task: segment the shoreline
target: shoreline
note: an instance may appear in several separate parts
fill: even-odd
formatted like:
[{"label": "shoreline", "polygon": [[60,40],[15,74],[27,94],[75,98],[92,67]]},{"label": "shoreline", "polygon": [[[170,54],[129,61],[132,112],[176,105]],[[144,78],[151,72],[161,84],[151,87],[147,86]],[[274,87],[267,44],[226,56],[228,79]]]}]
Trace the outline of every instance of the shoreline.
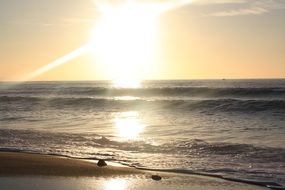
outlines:
[{"label": "shoreline", "polygon": [[125,178],[133,178],[135,175],[135,179],[153,181],[151,178],[152,175],[158,175],[162,176],[162,181],[174,179],[187,179],[188,183],[198,184],[203,188],[209,184],[219,184],[221,189],[227,189],[228,186],[238,186],[238,189],[251,189],[256,190],[263,189],[267,189],[264,184],[253,183],[239,180],[229,179],[213,175],[214,176],[195,173],[176,173],[170,170],[148,170],[141,168],[136,168],[128,167],[123,165],[108,163],[108,166],[102,167],[98,167],[95,161],[91,161],[82,159],[78,159],[61,156],[39,154],[20,152],[0,152],[0,179],[4,177],[33,177],[31,178],[40,177],[73,177],[80,178],[84,177],[107,178],[116,178],[120,177]]},{"label": "shoreline", "polygon": [[144,173],[140,171],[133,168],[126,167],[112,166],[112,164],[105,167],[99,167],[93,162],[87,160],[71,158],[60,156],[48,155],[31,153],[19,152],[0,152],[0,176],[56,176],[73,177],[88,176],[101,176],[124,175],[137,174]]}]

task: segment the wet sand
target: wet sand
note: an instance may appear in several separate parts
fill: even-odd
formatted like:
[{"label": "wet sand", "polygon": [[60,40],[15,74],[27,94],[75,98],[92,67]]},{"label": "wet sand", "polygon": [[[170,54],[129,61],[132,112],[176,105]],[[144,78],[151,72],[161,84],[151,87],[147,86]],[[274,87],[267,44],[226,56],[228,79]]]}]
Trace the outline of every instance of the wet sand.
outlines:
[{"label": "wet sand", "polygon": [[29,176],[33,175],[52,176],[100,176],[121,175],[125,175],[142,173],[141,171],[126,167],[116,167],[112,166],[102,167],[97,167],[96,163],[85,161],[78,159],[72,159],[63,157],[46,155],[34,154],[24,153],[20,153],[0,152],[0,176],[23,176],[25,175]]},{"label": "wet sand", "polygon": [[[17,189],[21,188],[36,189],[64,189],[107,189],[105,190],[114,189],[124,190],[139,189],[182,189],[180,190],[189,189],[201,189],[220,190],[225,189],[240,190],[256,190],[267,189],[267,188],[209,177],[162,172],[144,171],[122,166],[113,166],[109,165],[105,167],[98,167],[95,163],[78,159],[74,159],[56,156],[22,153],[0,152],[0,188],[9,189]],[[158,175],[162,177],[161,181],[156,181],[151,178],[152,175]]]}]

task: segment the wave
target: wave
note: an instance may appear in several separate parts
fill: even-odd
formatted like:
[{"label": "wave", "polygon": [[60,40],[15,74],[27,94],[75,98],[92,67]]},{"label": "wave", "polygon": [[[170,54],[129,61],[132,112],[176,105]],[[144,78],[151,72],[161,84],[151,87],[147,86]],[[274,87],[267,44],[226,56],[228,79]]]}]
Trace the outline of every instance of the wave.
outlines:
[{"label": "wave", "polygon": [[199,87],[160,87],[130,88],[118,88],[96,87],[83,87],[79,86],[73,87],[65,87],[61,86],[61,88],[43,88],[39,89],[35,88],[26,89],[28,88],[9,90],[5,92],[1,92],[2,95],[14,93],[31,94],[44,94],[67,95],[76,95],[99,96],[136,96],[140,97],[165,96],[165,97],[172,96],[183,96],[190,97],[194,96],[217,97],[265,97],[269,96],[274,97],[278,96],[285,97],[285,88],[280,87],[268,88],[221,88]]},{"label": "wave", "polygon": [[234,156],[239,155],[239,159],[255,159],[255,162],[261,163],[276,162],[285,162],[285,149],[272,147],[260,147],[249,144],[240,144],[211,142],[211,143],[200,139],[196,139],[185,141],[171,142],[160,145],[153,145],[143,141],[137,141],[133,142],[125,141],[118,141],[113,139],[112,136],[108,137],[102,136],[98,134],[94,134],[90,135],[82,134],[54,133],[29,130],[4,129],[0,129],[0,135],[1,137],[0,142],[2,149],[4,144],[17,145],[20,143],[31,145],[35,145],[46,144],[62,146],[71,144],[76,145],[81,145],[100,148],[114,148],[126,151],[138,151],[146,153],[152,152],[157,153],[181,153],[185,155],[189,154],[204,155],[213,155],[217,156],[230,155]]},{"label": "wave", "polygon": [[153,88],[131,89],[90,89],[85,91],[81,91],[81,93],[94,95],[98,94],[102,95],[106,94],[114,96],[127,96],[125,95],[134,96],[190,96],[210,96],[214,97],[233,96],[262,96],[285,95],[285,88],[216,88],[194,87],[165,87],[163,88]]},{"label": "wave", "polygon": [[[277,183],[273,181],[263,180],[251,179],[250,177],[249,179],[245,178],[241,178],[237,176],[233,176],[233,177],[221,174],[215,174],[209,171],[207,172],[203,172],[195,171],[187,169],[159,169],[149,168],[139,167],[135,167],[136,169],[148,171],[163,172],[168,172],[181,174],[198,175],[204,176],[217,178],[235,182],[243,183],[253,185],[261,186],[266,187],[270,189],[277,189],[284,190],[285,188],[282,184]],[[223,171],[233,171],[233,169],[226,169],[224,170],[220,170]]]},{"label": "wave", "polygon": [[22,107],[26,107],[30,109],[34,107],[43,109],[47,107],[50,108],[59,108],[61,109],[66,108],[75,109],[73,108],[82,109],[107,109],[105,108],[114,109],[141,109],[148,110],[165,109],[163,110],[176,109],[186,111],[204,110],[207,111],[238,111],[245,112],[268,111],[285,111],[285,100],[253,100],[231,99],[212,99],[198,100],[168,99],[136,99],[132,100],[101,98],[69,98],[57,97],[53,98],[37,97],[30,97],[18,96],[16,97],[0,96],[0,102],[3,106],[2,107],[3,111],[10,108],[12,103],[14,107],[18,104]]},{"label": "wave", "polygon": [[200,139],[194,139],[185,141],[171,142],[158,145],[150,144],[144,141],[119,141],[110,136],[106,137],[98,134],[81,134],[59,133],[44,132],[31,130],[1,129],[0,130],[0,143],[2,149],[8,146],[16,146],[22,144],[20,147],[24,147],[25,144],[32,146],[34,145],[38,146],[42,145],[62,147],[71,145],[78,146],[82,146],[96,148],[111,148],[126,151],[133,151],[143,153],[155,153],[159,154],[166,153],[172,154],[195,155],[199,157],[220,156],[222,157],[226,155],[225,159],[230,157],[237,161],[245,161],[248,163],[261,163],[279,162],[284,164],[285,158],[285,148],[269,147],[261,147],[250,144],[208,142]]},{"label": "wave", "polygon": [[[170,168],[188,168],[187,171],[204,172],[213,175],[233,176],[237,177],[261,179],[273,179],[278,181],[285,182],[283,177],[285,176],[284,170],[285,156],[285,149],[283,148],[257,146],[248,144],[209,142],[199,139],[170,142],[158,145],[150,144],[144,141],[137,141],[133,142],[125,141],[119,141],[111,136],[102,136],[98,134],[79,134],[57,133],[50,133],[28,130],[22,130],[0,129],[0,151],[20,151],[36,153],[57,155],[75,157],[85,159],[98,159],[102,158],[110,161],[114,161],[131,166],[142,168],[159,168],[163,169]],[[162,157],[164,160],[163,164],[161,161]]]},{"label": "wave", "polygon": [[[166,143],[159,145],[153,145],[148,143],[144,141],[120,141],[112,138],[114,136],[104,136],[97,134],[85,134],[75,133],[77,134],[69,133],[57,133],[29,130],[7,129],[0,129],[0,144],[2,145],[6,143],[16,143],[16,140],[20,139],[19,143],[25,141],[32,145],[33,144],[39,142],[39,139],[42,142],[46,142],[50,141],[56,144],[66,144],[68,145],[71,141],[73,144],[80,143],[88,143],[86,145],[94,147],[114,147],[123,150],[139,150],[145,152],[153,152],[166,153],[175,152],[186,153],[190,150],[196,150],[200,154],[209,154],[222,155],[226,154],[233,155],[237,155],[242,153],[256,157],[262,157],[263,159],[268,155],[277,153],[281,156],[275,157],[272,156],[273,161],[285,161],[285,149],[281,148],[267,147],[258,147],[254,145],[248,144],[228,143],[212,142],[210,143],[206,141],[199,139],[194,139],[185,141],[171,142]],[[258,153],[255,156],[254,152]]]}]

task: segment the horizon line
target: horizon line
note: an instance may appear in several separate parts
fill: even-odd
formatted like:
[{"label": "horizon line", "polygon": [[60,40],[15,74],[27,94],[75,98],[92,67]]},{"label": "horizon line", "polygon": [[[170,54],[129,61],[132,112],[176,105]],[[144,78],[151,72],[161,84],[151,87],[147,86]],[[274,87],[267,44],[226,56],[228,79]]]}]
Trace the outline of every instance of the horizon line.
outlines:
[{"label": "horizon line", "polygon": [[[148,79],[144,79],[140,81],[180,81],[203,80],[285,80],[285,77],[278,77],[274,78],[270,77],[258,78],[253,78],[250,77],[246,78],[195,78],[189,79],[191,78],[185,79]],[[102,81],[100,82],[107,81],[114,81],[111,79],[88,79],[84,80],[85,79],[81,80],[31,80],[27,81],[23,80],[0,80],[0,82],[83,82]]]}]

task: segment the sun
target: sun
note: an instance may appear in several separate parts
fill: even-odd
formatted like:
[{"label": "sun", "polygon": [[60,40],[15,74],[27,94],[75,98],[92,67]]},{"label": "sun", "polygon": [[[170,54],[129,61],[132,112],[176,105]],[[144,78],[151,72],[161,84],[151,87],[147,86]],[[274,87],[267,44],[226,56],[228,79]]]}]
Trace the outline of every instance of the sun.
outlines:
[{"label": "sun", "polygon": [[117,87],[128,87],[137,86],[141,80],[147,77],[154,69],[153,61],[155,53],[158,13],[148,5],[135,2],[128,2],[119,6],[105,6],[101,9],[102,17],[95,27],[93,31],[92,43],[94,52],[102,62],[104,72],[112,79]]},{"label": "sun", "polygon": [[163,13],[183,6],[192,2],[194,0],[160,1],[145,1],[127,0],[117,1],[123,3],[115,5],[111,3],[116,1],[93,0],[94,5],[98,8],[102,15],[100,22],[96,24],[96,26],[93,31],[91,40],[82,46],[58,58],[28,74],[21,79],[23,81],[28,81],[41,75],[82,55],[83,54],[93,52],[97,59],[97,55],[103,61],[104,65],[102,68],[109,77],[113,79],[114,86],[121,88],[130,87],[132,88],[140,86],[140,81],[148,76],[151,72],[155,73],[156,68],[153,60],[155,53],[156,46],[157,21],[159,16]]}]

